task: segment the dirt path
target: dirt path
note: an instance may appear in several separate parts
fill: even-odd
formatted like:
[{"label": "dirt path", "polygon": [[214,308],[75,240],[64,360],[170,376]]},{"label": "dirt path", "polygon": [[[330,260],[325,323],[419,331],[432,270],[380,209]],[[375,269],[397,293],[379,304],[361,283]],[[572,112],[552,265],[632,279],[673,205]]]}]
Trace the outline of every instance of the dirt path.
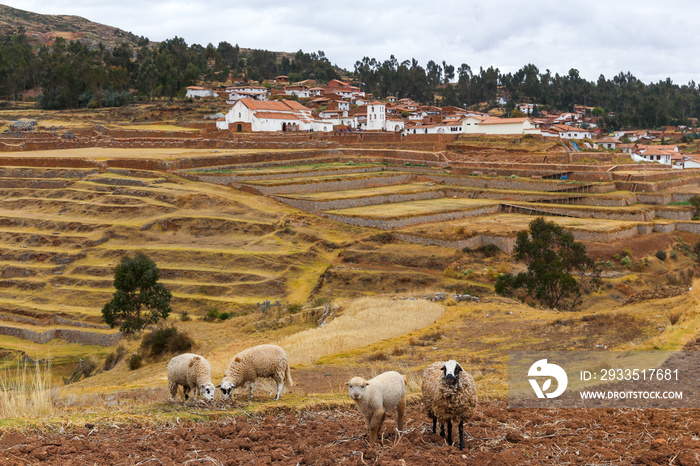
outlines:
[{"label": "dirt path", "polygon": [[473,438],[466,438],[466,448],[462,451],[445,445],[441,436],[431,434],[427,419],[415,405],[408,408],[406,432],[399,434],[395,433],[395,415],[389,416],[384,426],[384,438],[382,447],[368,445],[361,416],[353,410],[317,411],[234,418],[202,423],[187,422],[173,425],[111,425],[107,422],[69,431],[56,430],[25,433],[4,430],[0,439],[0,463],[4,465],[46,464],[75,465],[107,464],[111,465],[282,464],[286,465],[305,464],[323,465],[350,464],[450,465],[455,464],[500,465],[525,464],[593,464],[700,465],[700,419],[696,410],[633,410],[629,409],[551,410],[507,409],[502,401],[481,403],[476,415],[465,429]]}]

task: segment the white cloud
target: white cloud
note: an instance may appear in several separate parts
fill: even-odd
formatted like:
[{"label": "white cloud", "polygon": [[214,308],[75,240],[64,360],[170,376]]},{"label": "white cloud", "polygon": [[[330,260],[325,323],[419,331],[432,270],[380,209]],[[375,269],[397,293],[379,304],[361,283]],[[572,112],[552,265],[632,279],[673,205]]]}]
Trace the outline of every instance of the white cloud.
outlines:
[{"label": "white cloud", "polygon": [[392,53],[399,61],[416,58],[423,67],[430,59],[458,66],[465,62],[475,70],[494,66],[505,72],[513,72],[531,62],[541,70],[550,69],[553,73],[566,74],[570,68],[577,68],[585,79],[596,80],[601,73],[608,78],[628,70],[646,83],[670,77],[680,85],[700,75],[700,63],[693,59],[695,44],[700,43],[700,28],[695,27],[700,7],[692,0],[657,2],[644,5],[628,0],[571,3],[549,0],[530,2],[506,0],[445,0],[441,2],[361,0],[333,5],[317,0],[292,3],[273,0],[262,2],[247,0],[231,3],[205,3],[167,0],[133,1],[54,0],[50,2],[33,0],[4,1],[13,7],[45,14],[74,14],[159,41],[178,36],[190,43],[209,44],[225,41],[245,47],[290,52],[323,50],[330,61],[350,70],[364,55],[384,62]]}]

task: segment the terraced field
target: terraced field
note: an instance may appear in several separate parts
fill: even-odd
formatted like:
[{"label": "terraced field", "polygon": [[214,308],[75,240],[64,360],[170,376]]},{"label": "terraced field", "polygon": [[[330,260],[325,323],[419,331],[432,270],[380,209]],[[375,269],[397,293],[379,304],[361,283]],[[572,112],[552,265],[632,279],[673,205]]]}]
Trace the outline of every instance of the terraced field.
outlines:
[{"label": "terraced field", "polygon": [[[20,155],[30,166],[0,166],[0,333],[7,349],[29,354],[40,346],[61,348],[53,355],[68,360],[87,353],[102,358],[119,339],[119,335],[102,325],[101,308],[111,298],[113,269],[121,258],[138,250],[147,254],[161,269],[161,281],[173,292],[174,320],[184,313],[200,319],[212,310],[239,316],[259,312],[263,303],[311,303],[378,293],[422,293],[446,290],[461,293],[489,294],[498,273],[513,270],[505,256],[493,258],[462,253],[492,243],[503,251],[511,251],[518,231],[525,229],[534,216],[545,215],[568,230],[607,260],[626,242],[679,232],[696,243],[700,223],[693,220],[694,208],[685,202],[698,192],[698,173],[635,167],[535,166],[527,170],[520,164],[490,165],[487,175],[470,169],[475,162],[444,164],[407,163],[376,156],[341,155],[316,151],[316,160],[306,151],[277,154],[255,153],[255,162],[218,166],[228,155],[207,153],[205,158],[186,151],[166,156],[173,167],[195,164],[198,170],[174,171],[110,168],[110,160],[120,158],[119,167],[137,162],[154,167],[167,155],[162,151],[149,155],[139,150],[92,150],[89,157],[82,151],[80,168],[60,168],[67,161],[41,153]],[[282,311],[263,322],[237,322],[236,332],[284,326]],[[223,339],[199,342],[211,350],[224,347],[243,334],[231,332]],[[650,244],[634,258],[635,262],[654,252]],[[667,248],[675,240],[664,240],[657,248]]]},{"label": "terraced field", "polygon": [[301,236],[288,227],[295,211],[275,202],[222,187],[188,181],[174,175],[146,171],[9,167],[0,170],[0,334],[4,335],[2,347],[34,357],[47,353],[35,345],[53,344],[52,357],[91,355],[100,357],[120,340],[120,334],[102,324],[101,309],[111,298],[114,266],[125,256],[141,250],[155,261],[161,271],[161,281],[173,294],[172,310],[178,315],[205,316],[210,309],[237,314],[248,312],[263,301],[286,302],[306,299],[328,261],[325,250],[317,248],[318,236]]}]

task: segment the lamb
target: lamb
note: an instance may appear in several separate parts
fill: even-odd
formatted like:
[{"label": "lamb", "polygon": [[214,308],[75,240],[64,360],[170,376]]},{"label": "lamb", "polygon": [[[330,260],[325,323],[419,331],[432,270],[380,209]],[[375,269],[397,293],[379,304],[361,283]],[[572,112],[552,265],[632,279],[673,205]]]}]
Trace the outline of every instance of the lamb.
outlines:
[{"label": "lamb", "polygon": [[234,356],[224,374],[220,388],[226,399],[230,396],[234,388],[249,384],[250,396],[252,396],[257,378],[271,377],[277,384],[275,400],[278,400],[283,387],[286,382],[289,387],[293,387],[293,381],[291,375],[286,352],[280,346],[265,344],[245,349]]},{"label": "lamb", "polygon": [[214,396],[216,388],[211,381],[211,367],[208,361],[201,356],[190,353],[185,353],[172,358],[167,366],[168,370],[168,385],[170,392],[170,400],[174,402],[178,389],[178,385],[182,385],[185,400],[189,400],[189,394],[190,390],[194,390],[194,396],[201,395],[207,400],[212,400]]},{"label": "lamb", "polygon": [[452,421],[459,421],[460,450],[464,448],[463,423],[473,416],[477,402],[477,390],[473,379],[454,359],[446,362],[437,362],[430,365],[423,373],[422,386],[424,409],[433,422],[433,433],[436,433],[436,423],[441,422],[441,436],[446,435],[443,422],[447,424],[447,443],[452,446]]},{"label": "lamb", "polygon": [[406,377],[395,371],[387,371],[367,381],[361,377],[353,377],[347,384],[350,397],[354,400],[355,405],[365,418],[370,442],[378,442],[378,437],[387,412],[397,409],[397,427],[399,431],[403,430],[403,420],[406,404]]}]

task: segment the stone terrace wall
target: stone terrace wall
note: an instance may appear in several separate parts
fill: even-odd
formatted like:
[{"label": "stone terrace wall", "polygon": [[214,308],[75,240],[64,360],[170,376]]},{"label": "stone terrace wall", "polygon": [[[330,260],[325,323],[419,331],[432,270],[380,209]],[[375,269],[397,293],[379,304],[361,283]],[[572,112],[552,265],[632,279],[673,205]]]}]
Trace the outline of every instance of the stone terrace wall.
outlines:
[{"label": "stone terrace wall", "polygon": [[444,197],[444,193],[436,190],[413,193],[371,196],[358,198],[346,199],[340,199],[324,201],[318,201],[299,199],[284,197],[275,197],[275,199],[298,209],[313,212],[336,209],[340,209],[373,205],[421,200],[436,199]]},{"label": "stone terrace wall", "polygon": [[506,253],[512,253],[515,245],[515,238],[502,236],[482,235],[478,235],[467,239],[452,241],[401,233],[394,233],[395,237],[401,240],[415,244],[430,245],[435,245],[457,249],[464,249],[465,247],[474,248],[487,244],[494,244]]},{"label": "stone terrace wall", "polygon": [[441,222],[463,218],[494,214],[500,211],[500,205],[496,205],[470,210],[464,210],[424,215],[399,219],[374,219],[331,214],[322,214],[324,217],[345,223],[359,226],[375,228],[386,230],[397,228],[401,228],[418,224],[433,222]]},{"label": "stone terrace wall", "polygon": [[[370,177],[357,179],[334,181],[323,181],[273,186],[249,185],[244,186],[249,190],[254,191],[265,195],[284,194],[305,193],[329,191],[336,191],[395,185],[407,183],[410,179],[412,175],[399,174],[394,176]],[[228,185],[235,186],[239,183],[229,182]],[[206,176],[202,181],[207,181]],[[216,183],[216,181],[208,181],[209,182]]]},{"label": "stone terrace wall", "polygon": [[30,329],[0,325],[0,334],[26,339],[41,344],[45,344],[56,338],[63,339],[70,342],[87,345],[108,346],[114,346],[121,340],[122,333],[109,333],[109,334],[69,329],[51,329],[44,331],[35,331]]}]

